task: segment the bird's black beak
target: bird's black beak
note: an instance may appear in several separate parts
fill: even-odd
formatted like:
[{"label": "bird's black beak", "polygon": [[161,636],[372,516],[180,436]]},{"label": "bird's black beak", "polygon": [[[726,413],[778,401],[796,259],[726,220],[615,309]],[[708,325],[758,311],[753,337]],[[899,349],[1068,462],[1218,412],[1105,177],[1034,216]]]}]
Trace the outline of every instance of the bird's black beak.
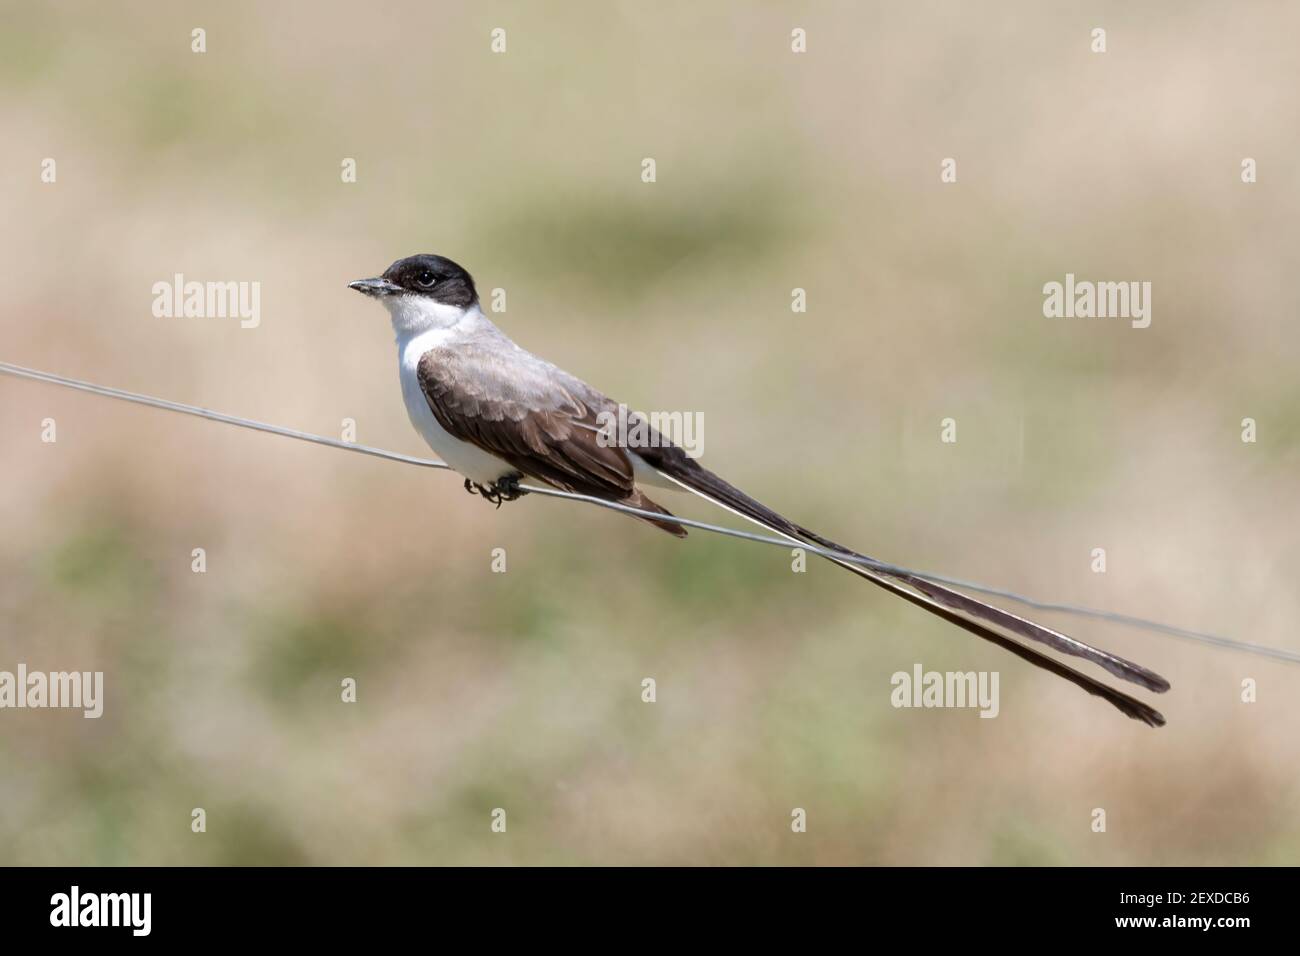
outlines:
[{"label": "bird's black beak", "polygon": [[349,283],[349,287],[369,296],[378,297],[397,294],[403,291],[402,287],[381,277],[357,280]]}]

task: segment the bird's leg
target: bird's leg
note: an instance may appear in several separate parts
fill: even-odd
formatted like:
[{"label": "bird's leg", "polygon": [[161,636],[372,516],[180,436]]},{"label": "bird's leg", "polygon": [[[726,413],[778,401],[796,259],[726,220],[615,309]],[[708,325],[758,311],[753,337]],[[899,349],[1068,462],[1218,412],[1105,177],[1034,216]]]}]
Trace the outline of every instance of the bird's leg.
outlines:
[{"label": "bird's leg", "polygon": [[514,501],[529,493],[519,487],[522,475],[514,473],[497,480],[492,487],[498,501],[498,508],[501,501]]},{"label": "bird's leg", "polygon": [[464,488],[466,492],[472,495],[478,494],[476,493],[474,484],[467,477],[464,481]]}]

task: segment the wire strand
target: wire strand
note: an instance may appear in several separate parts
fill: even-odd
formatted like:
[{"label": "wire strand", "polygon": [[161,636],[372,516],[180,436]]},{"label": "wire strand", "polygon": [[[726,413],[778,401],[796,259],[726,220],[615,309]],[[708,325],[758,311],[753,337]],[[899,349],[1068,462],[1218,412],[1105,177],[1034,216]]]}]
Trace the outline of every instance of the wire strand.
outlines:
[{"label": "wire strand", "polygon": [[[1065,603],[1041,601],[1011,591],[932,572],[908,568],[803,543],[795,546],[806,552],[879,570],[913,575],[931,581],[999,597],[1038,609],[1094,618],[1182,638],[1213,646],[1243,651],[1290,663],[1300,664],[1300,652],[1240,641],[1218,635],[1178,627],[1134,616]],[[0,361],[0,371],[14,376],[56,385],[111,398],[397,462],[434,469],[451,470],[445,462],[422,458],[261,422],[182,403],[114,388]],[[547,487],[521,484],[520,489],[541,496],[586,503],[617,512],[662,520],[662,515],[604,499]],[[689,527],[734,538],[791,549],[790,540],[674,516],[674,522]]]}]

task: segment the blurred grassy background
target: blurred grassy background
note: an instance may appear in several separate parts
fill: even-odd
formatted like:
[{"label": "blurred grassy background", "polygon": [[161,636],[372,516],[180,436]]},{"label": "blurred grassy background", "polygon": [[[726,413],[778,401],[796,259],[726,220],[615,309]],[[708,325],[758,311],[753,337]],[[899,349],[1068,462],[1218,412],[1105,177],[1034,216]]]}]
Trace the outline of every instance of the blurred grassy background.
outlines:
[{"label": "blurred grassy background", "polygon": [[[882,558],[1274,645],[1296,647],[1300,436],[1296,35],[1300,9],[1272,3],[1031,4],[853,3],[324,4],[4,4],[0,16],[0,359],[330,435],[354,417],[361,442],[423,455],[401,405],[387,317],[345,286],[416,250],[449,254],[509,298],[500,322],[516,339],[637,408],[703,411],[708,464],[772,505]],[[0,377],[0,668],[105,670],[106,712],[0,711],[0,863],[685,863],[1204,864],[1297,862],[1297,669],[1097,622],[1052,620],[1169,676],[1168,728],[1152,732],[1060,682],[817,562],[797,576],[784,553],[694,533],[686,544],[604,512],[533,499],[494,511],[443,476]],[[928,669],[1001,671],[1002,715],[891,709],[889,675],[919,661]],[[1064,276],[1153,282],[1154,323],[1043,319],[1041,286]],[[173,275],[262,282],[262,324],[151,317],[151,285]],[[942,417],[959,420],[958,444],[938,444]],[[1107,28],[1109,53],[1089,53],[1091,27]],[[1243,156],[1259,160],[1258,184],[1238,181]],[[342,677],[358,679],[359,703],[339,703]],[[1244,416],[1259,420],[1258,445],[1238,440]],[[945,156],[958,158],[958,184],[937,181]],[[1109,833],[1089,831],[1091,808],[1108,809]],[[793,26],[808,30],[808,54],[789,52]],[[1244,677],[1259,681],[1259,703],[1238,702]],[[1091,548],[1107,548],[1109,573],[1090,572]],[[57,184],[39,182],[41,158],[58,160]],[[789,311],[793,287],[808,289],[808,314]],[[640,703],[641,678],[658,680],[658,703]],[[496,806],[509,811],[507,835],[488,831]],[[192,548],[207,548],[208,573],[190,573]],[[790,833],[794,806],[809,811],[808,833]],[[340,183],[342,158],[358,160],[358,183]],[[207,29],[208,53],[189,52],[193,27]],[[658,160],[658,183],[639,181],[644,156]],[[495,547],[507,549],[509,573],[489,573]],[[209,832],[190,833],[190,808],[202,806]],[[496,26],[508,29],[505,56],[488,50]],[[58,443],[39,441],[43,418],[57,419]]]}]

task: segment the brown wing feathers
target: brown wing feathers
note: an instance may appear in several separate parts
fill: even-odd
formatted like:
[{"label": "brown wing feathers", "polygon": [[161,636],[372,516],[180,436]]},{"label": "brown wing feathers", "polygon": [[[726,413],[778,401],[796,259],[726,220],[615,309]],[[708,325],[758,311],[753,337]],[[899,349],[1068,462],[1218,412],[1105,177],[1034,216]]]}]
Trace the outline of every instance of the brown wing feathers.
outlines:
[{"label": "brown wing feathers", "polygon": [[[671,513],[650,499],[635,486],[632,466],[626,452],[615,445],[601,445],[595,417],[598,409],[573,394],[551,389],[540,402],[516,389],[498,389],[503,397],[487,397],[485,387],[460,372],[466,350],[435,349],[426,354],[418,364],[417,376],[436,420],[449,433],[500,457],[522,473],[568,491],[597,497],[672,517]],[[644,520],[678,537],[686,537],[686,529],[673,521]]]}]

